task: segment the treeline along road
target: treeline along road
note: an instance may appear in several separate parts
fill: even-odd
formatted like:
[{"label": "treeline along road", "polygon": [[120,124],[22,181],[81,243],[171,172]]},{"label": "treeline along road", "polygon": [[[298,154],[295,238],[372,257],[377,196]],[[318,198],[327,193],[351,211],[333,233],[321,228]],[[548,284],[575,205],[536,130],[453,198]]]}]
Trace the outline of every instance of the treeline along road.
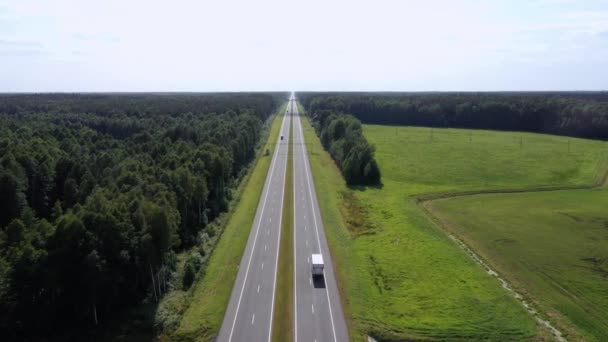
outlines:
[{"label": "treeline along road", "polygon": [[596,139],[608,139],[608,92],[495,92],[473,93],[466,92],[426,93],[321,93],[298,93],[300,101],[311,115],[325,111],[346,113],[354,116],[366,124],[397,125],[464,128],[534,132],[573,136]]},{"label": "treeline along road", "polygon": [[[232,187],[254,157],[264,122],[286,98],[286,94],[276,93],[238,94],[86,94],[0,95],[0,334],[3,340],[29,340],[38,337],[69,336],[70,329],[83,329],[104,321],[145,298],[158,299],[170,286],[178,252],[200,243],[216,233],[210,224],[221,212],[226,211]],[[200,249],[197,253],[202,256],[207,251]]]}]

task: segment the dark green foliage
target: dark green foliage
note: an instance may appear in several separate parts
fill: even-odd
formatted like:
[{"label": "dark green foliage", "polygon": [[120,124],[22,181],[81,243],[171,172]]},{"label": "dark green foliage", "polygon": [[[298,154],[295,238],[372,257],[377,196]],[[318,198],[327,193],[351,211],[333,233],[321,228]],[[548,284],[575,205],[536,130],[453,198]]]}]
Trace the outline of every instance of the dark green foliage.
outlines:
[{"label": "dark green foliage", "polygon": [[[209,225],[228,205],[231,187],[253,158],[263,123],[284,98],[283,94],[78,95],[59,94],[55,95],[0,95],[0,334],[4,340],[27,340],[63,335],[66,330],[95,324],[95,315],[99,323],[147,297],[155,300],[169,289],[176,266],[176,252],[194,246],[204,232],[212,236]],[[183,285],[188,288],[201,268],[199,252],[186,263]]]},{"label": "dark green foliage", "polygon": [[337,114],[327,111],[323,111],[314,116],[313,122],[318,134],[324,147],[328,150],[340,169],[346,181],[350,185],[376,185],[380,183],[380,171],[374,157],[374,149],[367,141],[362,133],[361,121],[350,115]]},{"label": "dark green foliage", "polygon": [[183,288],[186,290],[190,288],[196,277],[196,276],[202,265],[202,256],[197,252],[192,252],[188,257],[185,263],[184,269],[184,273],[182,281]]},{"label": "dark green foliage", "polygon": [[0,173],[0,194],[3,194],[0,198],[0,217],[0,226],[5,226],[12,218],[19,217],[21,212],[26,204],[25,197],[23,193],[23,186],[19,183],[19,179],[13,174],[12,174],[3,170]]},{"label": "dark green foliage", "polygon": [[189,289],[192,284],[193,283],[196,276],[196,270],[195,270],[193,265],[189,263],[185,264],[183,280],[182,282],[184,290],[185,290]]},{"label": "dark green foliage", "polygon": [[497,92],[495,93],[298,93],[298,98],[312,115],[325,110],[349,113],[367,124],[397,125],[464,128],[535,132],[608,140],[608,92]]}]

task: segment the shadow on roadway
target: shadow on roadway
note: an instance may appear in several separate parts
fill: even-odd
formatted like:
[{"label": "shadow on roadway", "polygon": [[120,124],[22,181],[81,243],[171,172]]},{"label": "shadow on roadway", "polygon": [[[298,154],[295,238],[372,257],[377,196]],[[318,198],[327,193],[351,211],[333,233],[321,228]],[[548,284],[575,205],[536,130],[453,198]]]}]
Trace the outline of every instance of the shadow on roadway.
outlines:
[{"label": "shadow on roadway", "polygon": [[313,276],[312,281],[313,279],[313,287],[316,288],[326,288],[326,286],[324,276],[320,275],[322,276]]}]

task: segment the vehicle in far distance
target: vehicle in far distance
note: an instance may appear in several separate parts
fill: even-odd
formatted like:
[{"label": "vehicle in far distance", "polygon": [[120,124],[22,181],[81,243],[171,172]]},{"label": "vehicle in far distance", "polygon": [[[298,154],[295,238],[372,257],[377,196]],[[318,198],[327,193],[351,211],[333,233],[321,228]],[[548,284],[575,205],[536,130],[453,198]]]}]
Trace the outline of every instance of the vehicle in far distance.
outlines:
[{"label": "vehicle in far distance", "polygon": [[283,135],[281,135],[280,138],[280,140],[283,140]]},{"label": "vehicle in far distance", "polygon": [[323,276],[324,264],[322,254],[312,254],[312,276],[315,277]]}]

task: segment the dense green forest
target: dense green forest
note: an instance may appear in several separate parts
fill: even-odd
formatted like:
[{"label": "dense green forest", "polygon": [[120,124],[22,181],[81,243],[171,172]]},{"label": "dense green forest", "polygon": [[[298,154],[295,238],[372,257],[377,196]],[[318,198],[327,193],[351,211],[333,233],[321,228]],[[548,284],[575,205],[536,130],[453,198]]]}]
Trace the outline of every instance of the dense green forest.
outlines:
[{"label": "dense green forest", "polygon": [[[209,223],[225,210],[231,197],[231,189],[254,157],[264,122],[287,96],[281,93],[248,93],[244,94],[84,94],[0,95],[0,334],[3,340],[33,340],[50,336],[62,336],[68,326],[90,326],[146,298],[157,298],[167,291],[167,282],[175,266],[176,253],[197,244],[215,234]],[[191,284],[192,272],[186,272],[185,286]]]},{"label": "dense green forest", "polygon": [[316,131],[320,138],[322,144],[335,161],[342,173],[346,181],[350,185],[376,185],[380,184],[381,178],[380,170],[374,157],[374,150],[363,135],[361,123],[358,119],[352,116],[341,113],[336,113],[330,110],[318,110],[311,119]]},{"label": "dense green forest", "polygon": [[450,93],[306,93],[298,93],[298,97],[308,111],[313,114],[323,110],[348,113],[368,124],[398,125],[464,128],[535,132],[599,139],[608,139],[608,92],[518,92]]}]

